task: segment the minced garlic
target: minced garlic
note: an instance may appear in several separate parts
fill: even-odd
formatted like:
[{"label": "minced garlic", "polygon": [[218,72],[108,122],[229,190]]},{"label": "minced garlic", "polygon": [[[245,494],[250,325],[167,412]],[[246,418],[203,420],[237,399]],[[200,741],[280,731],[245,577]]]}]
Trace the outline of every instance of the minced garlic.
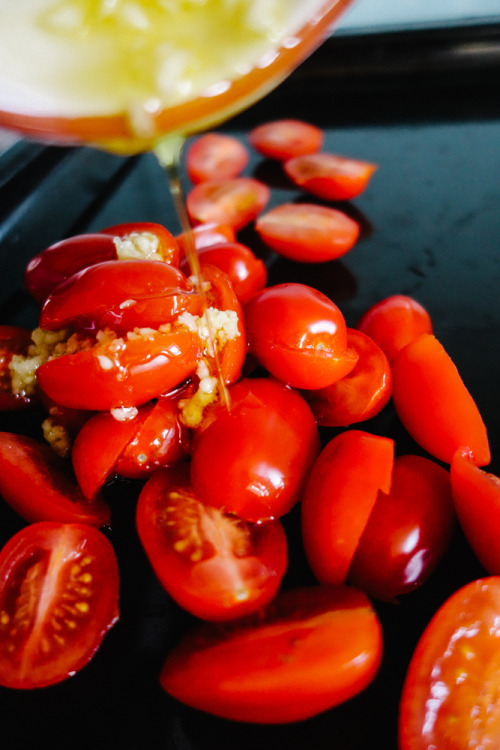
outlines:
[{"label": "minced garlic", "polygon": [[54,422],[52,418],[49,417],[42,421],[42,430],[44,439],[57,454],[63,457],[65,457],[69,455],[71,447],[71,441],[68,432],[65,427]]},{"label": "minced garlic", "polygon": [[190,398],[180,400],[179,404],[181,421],[188,427],[195,428],[200,425],[203,415],[204,409],[209,405],[217,400],[218,394],[218,379],[210,375],[209,368],[205,360],[200,360],[196,373],[199,379],[199,383],[197,391]]},{"label": "minced garlic", "polygon": [[123,237],[114,236],[113,240],[116,248],[118,259],[122,260],[131,258],[148,259],[163,261],[164,259],[158,251],[159,243],[159,238],[154,234],[150,232],[133,232]]},{"label": "minced garlic", "polygon": [[238,328],[238,316],[236,312],[231,310],[219,310],[215,308],[209,308],[200,316],[195,316],[186,311],[181,314],[175,322],[175,324],[185,326],[189,330],[196,333],[201,338],[205,345],[205,353],[209,356],[214,356],[214,352],[211,350],[212,336],[215,344],[220,348],[224,347],[227,342],[236,339],[240,334]]}]

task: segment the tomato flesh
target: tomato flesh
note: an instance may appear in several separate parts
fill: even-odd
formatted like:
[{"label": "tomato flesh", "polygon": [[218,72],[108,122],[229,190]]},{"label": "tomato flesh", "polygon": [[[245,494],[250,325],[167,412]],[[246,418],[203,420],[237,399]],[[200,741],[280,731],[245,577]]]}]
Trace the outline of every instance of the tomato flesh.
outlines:
[{"label": "tomato flesh", "polygon": [[195,184],[211,180],[231,179],[239,176],[246,166],[249,160],[248,150],[237,138],[224,134],[212,132],[200,136],[190,143],[186,152],[186,170],[189,178]]},{"label": "tomato flesh", "polygon": [[366,188],[377,166],[367,162],[327,153],[315,153],[295,157],[285,162],[284,167],[286,173],[295,184],[307,192],[327,201],[349,200],[361,194]]},{"label": "tomato flesh", "polygon": [[252,129],[248,136],[250,144],[263,156],[280,161],[285,161],[293,157],[318,152],[322,146],[324,135],[321,129],[309,123],[294,119],[284,119],[265,123]]},{"label": "tomato flesh", "polygon": [[261,212],[268,202],[270,197],[270,191],[268,187],[259,181],[249,177],[238,177],[233,179],[208,181],[195,186],[186,196],[186,206],[191,223],[195,225],[201,223],[214,223],[227,224],[237,231],[241,229],[255,219]]}]

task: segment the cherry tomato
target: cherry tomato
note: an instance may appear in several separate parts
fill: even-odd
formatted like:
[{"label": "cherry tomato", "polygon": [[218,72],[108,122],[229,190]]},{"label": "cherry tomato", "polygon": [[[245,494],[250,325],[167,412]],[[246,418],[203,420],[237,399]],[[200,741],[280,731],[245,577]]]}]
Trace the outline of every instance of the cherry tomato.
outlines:
[{"label": "cherry tomato", "polygon": [[334,208],[306,203],[286,203],[271,209],[257,218],[255,227],[263,242],[279,254],[294,261],[309,263],[319,263],[336,259],[347,253],[355,244],[359,236],[359,225],[344,213]]},{"label": "cherry tomato", "polygon": [[99,647],[105,634],[118,619],[118,598],[119,576],[116,558],[112,546],[102,533],[88,526],[50,522],[40,522],[29,525],[13,536],[0,553],[0,684],[6,687],[21,689],[39,688],[58,683],[75,674],[89,662]]},{"label": "cherry tomato", "polygon": [[498,543],[500,531],[500,478],[493,474],[479,469],[475,464],[467,449],[459,449],[452,458],[450,470],[453,498],[458,518],[462,529],[470,545],[479,561],[488,573],[492,575],[500,574],[500,551]]},{"label": "cherry tomato", "polygon": [[399,351],[392,361],[393,379],[393,401],[398,415],[403,425],[416,442],[437,459],[450,464],[455,451],[462,447],[470,448],[477,466],[490,463],[490,450],[485,426],[475,403],[460,376],[454,363],[438,340],[431,334],[423,334]]},{"label": "cherry tomato", "polygon": [[177,240],[162,224],[151,222],[131,222],[111,226],[101,230],[102,234],[112,235],[118,258],[147,258],[162,261],[173,266],[178,266],[180,259],[180,251]]},{"label": "cherry tomato", "polygon": [[196,184],[206,181],[228,179],[238,177],[247,165],[249,158],[248,150],[237,138],[224,134],[212,132],[200,136],[189,144],[186,153],[186,171],[191,181]]},{"label": "cherry tomato", "polygon": [[349,200],[361,194],[366,188],[376,168],[374,164],[328,153],[315,153],[295,157],[286,161],[284,165],[284,170],[293,183],[307,192],[327,201]]},{"label": "cherry tomato", "polygon": [[124,338],[99,339],[90,347],[51,359],[37,369],[37,380],[49,398],[66,407],[88,410],[106,410],[122,406],[137,406],[171,390],[187,378],[195,371],[202,352],[202,342],[197,334],[183,327],[172,327],[161,331],[147,330],[129,334]]},{"label": "cherry tomato", "polygon": [[369,596],[388,601],[395,601],[398,596],[409,593],[426,582],[442,559],[449,546],[454,528],[455,517],[451,491],[449,472],[429,459],[418,455],[403,455],[395,458],[390,493],[380,492],[361,536],[348,572],[348,581],[366,592]]},{"label": "cherry tomato", "polygon": [[392,439],[376,436],[360,430],[349,430],[334,437],[323,449],[312,466],[304,491],[302,502],[302,530],[304,547],[309,564],[318,581],[335,585],[343,583],[346,579],[355,552],[380,491],[387,493],[390,491],[393,465],[394,445]]},{"label": "cherry tomato", "polygon": [[272,375],[293,387],[305,389],[317,389],[325,387],[345,376],[354,366],[358,358],[357,353],[348,348],[345,320],[339,308],[327,297],[320,292],[306,285],[294,283],[285,283],[263,289],[255,294],[245,308],[245,321],[250,351]]},{"label": "cherry tomato", "polygon": [[438,610],[421,636],[411,660],[403,688],[399,717],[399,747],[403,750],[429,750],[433,748],[464,748],[497,748],[500,744],[500,711],[498,699],[498,677],[500,656],[498,646],[498,624],[500,620],[500,577],[489,577],[469,582],[453,594]]},{"label": "cherry tomato", "polygon": [[208,409],[201,426],[193,437],[191,475],[193,489],[202,502],[235,514],[249,521],[255,522],[279,517],[288,512],[298,499],[307,473],[319,449],[319,437],[312,413],[300,394],[278,382],[264,378],[246,378],[229,388],[230,411],[221,404]]},{"label": "cherry tomato", "polygon": [[71,472],[71,467],[47,445],[29,437],[0,431],[0,493],[6,502],[27,522],[46,521],[86,524],[97,527],[101,527],[110,521],[110,513],[109,507],[101,498],[95,497],[91,503],[84,497]]},{"label": "cherry tomato", "polygon": [[47,330],[57,330],[71,326],[79,330],[96,331],[108,327],[120,333],[139,327],[157,327],[171,321],[185,311],[195,315],[202,313],[202,300],[180,270],[160,261],[141,259],[112,261],[95,264],[78,272],[57,287],[48,297],[42,308],[39,321],[40,327]]},{"label": "cherry tomato", "polygon": [[186,206],[190,221],[194,224],[212,222],[230,225],[236,232],[254,220],[261,212],[268,203],[270,196],[270,191],[268,187],[256,179],[245,177],[238,177],[233,179],[208,181],[195,186],[186,196]]},{"label": "cherry tomato", "polygon": [[385,353],[389,361],[393,360],[398,351],[423,333],[432,334],[433,330],[431,319],[426,309],[414,299],[405,295],[392,295],[372,305],[363,315],[357,323],[356,328],[371,337]]},{"label": "cherry tomato", "polygon": [[[257,258],[249,248],[238,242],[215,243],[197,250],[200,263],[213,265],[225,272],[230,280],[236,295],[242,305],[246,304],[255,292],[263,288],[267,281],[267,271],[263,261]],[[181,268],[187,275],[189,272],[189,265],[186,258],[181,264]]]},{"label": "cherry tomato", "polygon": [[31,331],[23,327],[7,325],[0,325],[0,411],[12,411],[25,408],[32,403],[32,398],[22,393],[14,393],[12,389],[12,379],[9,365],[14,355],[25,355],[31,342]]},{"label": "cherry tomato", "polygon": [[195,708],[233,720],[266,724],[285,723],[303,720],[346,701],[364,689],[373,679],[380,663],[382,647],[381,628],[375,612],[366,596],[352,587],[311,587],[286,591],[279,595],[259,616],[216,628],[208,623],[188,633],[167,657],[160,676],[162,686],[172,696]]},{"label": "cherry tomato", "polygon": [[352,370],[336,382],[325,388],[317,390],[304,391],[303,395],[311,408],[317,423],[322,426],[346,426],[370,419],[382,410],[389,400],[392,392],[392,372],[386,356],[377,344],[369,337],[356,329],[347,328],[347,347],[357,353],[358,359]]},{"label": "cherry tomato", "polygon": [[236,241],[236,235],[233,227],[226,224],[208,223],[203,223],[191,228],[188,232],[183,232],[176,237],[181,253],[181,255],[184,259],[188,254],[188,246],[192,243],[198,251],[210,245]]},{"label": "cherry tomato", "polygon": [[248,136],[249,141],[255,150],[265,157],[281,161],[285,161],[296,156],[314,153],[320,150],[323,144],[324,135],[321,129],[309,123],[292,119],[285,119],[265,123],[251,130]]},{"label": "cherry tomato", "polygon": [[153,568],[161,584],[177,603],[194,615],[203,619],[218,621],[234,619],[258,610],[275,596],[287,566],[287,543],[284,531],[279,521],[271,521],[261,524],[250,524],[235,516],[201,503],[190,487],[188,468],[181,468],[156,472],[146,483],[139,497],[137,508],[137,525],[139,536]]}]

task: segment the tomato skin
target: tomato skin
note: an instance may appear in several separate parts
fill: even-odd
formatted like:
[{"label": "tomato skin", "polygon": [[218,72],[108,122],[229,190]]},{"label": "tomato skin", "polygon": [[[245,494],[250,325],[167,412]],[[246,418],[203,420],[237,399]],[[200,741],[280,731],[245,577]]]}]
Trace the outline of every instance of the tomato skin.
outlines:
[{"label": "tomato skin", "polygon": [[279,254],[293,261],[308,263],[321,263],[337,259],[351,250],[359,237],[360,229],[358,223],[342,212],[331,207],[305,203],[285,203],[271,209],[257,218],[255,227],[263,242]]},{"label": "tomato skin", "polygon": [[395,457],[390,492],[379,494],[362,534],[349,569],[348,578],[350,583],[360,588],[371,597],[387,601],[395,601],[397,597],[409,593],[427,581],[447,551],[455,526],[455,517],[449,473],[446,469],[427,458],[416,455],[403,455]]},{"label": "tomato skin", "polygon": [[490,463],[490,450],[485,426],[475,403],[461,378],[455,365],[441,344],[433,335],[423,334],[399,351],[392,362],[393,382],[393,401],[398,415],[405,428],[417,443],[437,459],[449,464],[456,450],[462,447],[470,448],[477,466]]},{"label": "tomato skin", "polygon": [[343,377],[353,368],[357,360],[357,354],[348,348],[345,320],[339,308],[327,297],[320,292],[306,285],[294,283],[285,283],[263,289],[255,294],[244,309],[249,350],[273,376],[293,387],[304,389],[317,389],[322,388]]},{"label": "tomato skin", "polygon": [[298,499],[307,473],[319,449],[319,437],[312,413],[300,394],[280,383],[267,378],[245,378],[229,388],[230,410],[221,405],[208,409],[204,420],[194,436],[192,446],[191,479],[194,491],[203,502],[235,514],[252,523],[279,517],[288,512]]},{"label": "tomato skin", "polygon": [[153,568],[161,584],[179,605],[199,618],[214,621],[232,620],[258,610],[275,596],[287,566],[287,539],[279,520],[260,524],[249,524],[236,517],[202,504],[190,488],[188,467],[157,471],[146,483],[140,494],[137,507],[137,527],[139,536]]},{"label": "tomato skin", "polygon": [[290,119],[285,119],[265,123],[252,129],[248,135],[249,142],[260,154],[268,158],[283,161],[301,155],[315,153],[323,146],[324,135],[321,129],[309,123],[300,120]]},{"label": "tomato skin", "polygon": [[354,554],[378,496],[378,491],[389,492],[391,484],[394,455],[394,444],[391,439],[377,436],[360,430],[348,430],[336,436],[324,447],[311,468],[305,487],[302,500],[302,533],[305,552],[312,571],[319,582],[334,585],[345,583]]},{"label": "tomato skin", "polygon": [[347,700],[363,690],[374,678],[381,660],[382,640],[380,624],[366,596],[352,587],[311,587],[283,592],[257,618],[249,618],[225,629],[221,626],[216,629],[207,624],[188,633],[167,657],[160,676],[162,687],[174,697],[195,708],[232,720],[265,724],[280,724],[304,720]]},{"label": "tomato skin", "polygon": [[193,225],[210,222],[227,224],[237,231],[253,221],[261,212],[267,204],[270,198],[270,190],[266,185],[255,179],[247,177],[238,177],[233,179],[223,180],[214,180],[197,184],[186,196],[186,207],[190,220]]},{"label": "tomato skin", "polygon": [[184,260],[187,254],[187,246],[192,242],[198,251],[213,244],[220,244],[226,242],[236,242],[236,235],[234,230],[230,225],[224,224],[212,223],[199,224],[191,228],[188,233],[184,232],[176,236],[177,241],[181,252],[181,258]]},{"label": "tomato skin", "polygon": [[39,442],[32,438],[0,431],[0,493],[6,502],[23,518],[28,522],[51,521],[85,524],[99,528],[110,522],[110,507],[99,497],[94,497],[92,502],[88,502],[73,478],[66,462],[54,453],[47,444]]},{"label": "tomato skin", "polygon": [[13,356],[18,354],[25,355],[28,348],[31,343],[31,331],[24,327],[9,325],[0,325],[0,411],[15,411],[26,408],[31,405],[33,399],[27,395],[12,393],[12,387],[11,374],[9,368],[9,364]]},{"label": "tomato skin", "polygon": [[335,201],[350,200],[360,195],[366,188],[373,174],[378,167],[374,164],[342,156],[322,152],[298,156],[286,161],[284,165],[284,170],[293,183],[307,192],[327,201]]},{"label": "tomato skin", "polygon": [[195,184],[212,180],[231,179],[239,176],[246,166],[249,160],[249,154],[247,148],[235,137],[220,133],[210,132],[198,137],[189,144],[186,153],[186,170],[189,178]]},{"label": "tomato skin", "polygon": [[389,361],[393,360],[398,351],[422,334],[433,334],[432,322],[429,313],[417,300],[405,295],[393,295],[379,301],[373,305],[365,312],[357,323],[356,328],[371,337],[385,353]]},{"label": "tomato skin", "polygon": [[452,491],[456,512],[462,529],[470,545],[479,561],[488,573],[492,575],[500,575],[500,551],[498,545],[500,530],[500,478],[477,467],[467,449],[459,449],[452,458],[450,470]]},{"label": "tomato skin", "polygon": [[111,235],[115,245],[116,239],[125,240],[133,239],[137,235],[153,235],[157,242],[155,253],[160,256],[162,261],[173,266],[178,267],[180,260],[180,249],[176,239],[169,230],[159,223],[149,222],[129,222],[111,226],[101,230],[101,234]]},{"label": "tomato skin", "polygon": [[302,392],[311,409],[317,422],[320,426],[346,426],[370,419],[382,410],[389,400],[392,392],[392,372],[386,356],[377,344],[369,337],[356,329],[347,328],[347,347],[357,353],[358,359],[352,370],[339,380],[323,389]]},{"label": "tomato skin", "polygon": [[0,552],[0,610],[2,617],[0,632],[0,684],[8,688],[23,689],[41,688],[58,683],[73,675],[86,665],[98,649],[105,634],[118,619],[118,598],[119,576],[116,558],[111,544],[101,532],[89,526],[51,522],[32,523],[14,535]]},{"label": "tomato skin", "polygon": [[499,668],[498,625],[500,614],[500,577],[486,577],[466,584],[448,598],[435,614],[422,635],[412,656],[403,687],[399,716],[399,747],[403,750],[428,750],[435,747],[457,750],[468,748],[497,748],[500,742],[500,716],[498,700],[498,672]]}]

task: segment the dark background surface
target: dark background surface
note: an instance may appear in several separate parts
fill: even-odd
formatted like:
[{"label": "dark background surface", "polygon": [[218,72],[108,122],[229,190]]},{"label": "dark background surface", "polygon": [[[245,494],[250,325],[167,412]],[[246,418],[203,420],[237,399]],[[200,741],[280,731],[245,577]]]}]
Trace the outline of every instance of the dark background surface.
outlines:
[{"label": "dark background surface", "polygon": [[[411,294],[429,309],[436,334],[453,359],[483,415],[490,436],[492,455],[491,471],[500,475],[500,208],[500,104],[497,97],[500,56],[497,26],[456,29],[332,39],[273,94],[222,128],[243,138],[250,127],[270,119],[296,116],[326,128],[325,150],[376,162],[379,166],[366,193],[344,208],[362,223],[362,238],[348,256],[326,265],[305,267],[278,258],[261,247],[249,230],[240,237],[267,260],[270,283],[292,280],[318,287],[339,305],[351,327],[368,306],[391,293]],[[431,580],[396,606],[377,604],[386,639],[384,660],[378,678],[362,695],[323,715],[297,725],[269,727],[243,725],[213,718],[178,705],[160,690],[157,678],[165,655],[191,621],[157,585],[133,529],[137,486],[118,482],[108,489],[114,519],[109,534],[117,552],[122,580],[120,621],[107,635],[97,655],[85,669],[65,683],[31,693],[0,689],[1,745],[5,748],[30,748],[51,741],[52,746],[165,750],[208,750],[294,748],[361,750],[379,744],[388,750],[396,749],[397,704],[406,666],[418,636],[439,604],[461,585],[484,573],[458,531],[451,550]],[[164,174],[150,155],[127,159],[87,149],[61,149],[20,142],[0,158],[0,322],[36,326],[36,308],[22,289],[22,272],[30,256],[63,237],[125,221],[158,221],[177,233],[178,225]],[[254,174],[272,186],[272,205],[305,198],[285,182],[280,169],[254,154],[246,174]],[[292,586],[313,581],[302,556],[296,508],[285,521],[290,539],[291,563],[284,585]],[[396,438],[396,452],[420,451],[404,433],[391,407],[362,428]],[[0,544],[24,524],[8,507],[0,506]],[[33,431],[28,416],[0,415],[0,430]]]}]

